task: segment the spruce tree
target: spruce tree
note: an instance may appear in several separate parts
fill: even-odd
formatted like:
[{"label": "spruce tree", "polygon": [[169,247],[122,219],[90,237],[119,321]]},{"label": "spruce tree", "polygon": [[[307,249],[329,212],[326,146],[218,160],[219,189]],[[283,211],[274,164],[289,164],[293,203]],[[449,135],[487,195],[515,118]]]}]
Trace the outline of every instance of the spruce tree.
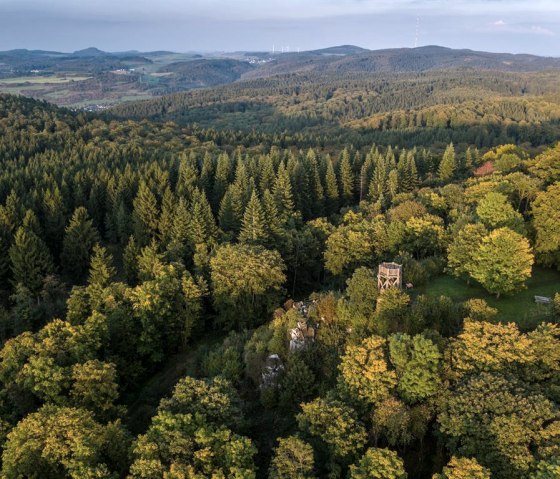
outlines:
[{"label": "spruce tree", "polygon": [[205,194],[197,189],[195,192],[193,202],[191,206],[190,240],[193,245],[216,241],[217,234],[217,228],[212,211]]},{"label": "spruce tree", "polygon": [[332,214],[337,213],[339,204],[338,184],[332,160],[329,156],[326,161],[327,167],[325,177],[325,188],[327,208],[327,213]]},{"label": "spruce tree", "polygon": [[259,162],[260,168],[258,186],[259,184],[259,191],[263,194],[266,189],[272,190],[276,175],[273,163],[270,155],[266,155],[261,157]]},{"label": "spruce tree", "polygon": [[452,142],[446,149],[438,169],[439,180],[446,182],[452,179],[455,173],[457,167],[456,162],[456,156],[454,147]]},{"label": "spruce tree", "polygon": [[138,192],[133,204],[134,208],[133,214],[134,230],[135,236],[141,245],[147,244],[154,236],[158,230],[160,214],[157,203],[157,199],[145,182],[141,182]]},{"label": "spruce tree", "polygon": [[126,280],[129,285],[135,285],[138,280],[138,257],[140,253],[140,248],[136,242],[134,236],[131,235],[127,244],[123,252],[123,264],[124,272]]},{"label": "spruce tree", "polygon": [[278,213],[278,211],[274,197],[269,190],[264,190],[262,202],[265,220],[267,227],[268,233],[272,238],[276,239],[283,235],[284,231],[282,223]]},{"label": "spruce tree", "polygon": [[161,210],[158,227],[159,237],[161,243],[166,246],[169,241],[171,229],[173,221],[175,205],[175,197],[169,186],[165,191],[162,199]]},{"label": "spruce tree", "polygon": [[180,198],[177,206],[175,210],[170,233],[170,239],[167,250],[172,260],[181,260],[185,262],[192,252],[189,242],[190,215],[185,198]]},{"label": "spruce tree", "polygon": [[79,207],[75,211],[65,231],[61,260],[63,268],[72,276],[75,281],[79,281],[87,270],[89,265],[90,256],[94,245],[99,241],[99,235],[93,224],[93,222],[89,216],[87,210],[83,207]]},{"label": "spruce tree", "polygon": [[4,289],[10,274],[10,264],[9,251],[11,244],[12,239],[9,226],[4,223],[4,218],[0,215],[0,285],[0,289]]},{"label": "spruce tree", "polygon": [[187,155],[183,153],[180,158],[178,176],[176,191],[177,195],[188,199],[192,198],[193,191],[198,185],[198,180],[199,176],[196,158],[194,155]]},{"label": "spruce tree", "polygon": [[13,244],[9,249],[9,253],[14,283],[16,284],[20,283],[37,296],[42,287],[43,281],[47,275],[52,274],[54,270],[53,261],[49,251],[45,243],[31,230],[21,226],[16,232]]},{"label": "spruce tree", "polygon": [[325,200],[324,195],[324,188],[322,183],[317,160],[317,157],[313,149],[310,149],[306,156],[306,163],[307,175],[309,180],[311,204],[314,217],[321,217],[324,213],[324,204]]},{"label": "spruce tree", "polygon": [[214,171],[214,163],[212,155],[207,151],[204,155],[202,162],[199,181],[198,183],[200,189],[205,192],[206,196],[210,197],[212,190]]},{"label": "spruce tree", "polygon": [[273,190],[273,195],[280,219],[286,226],[294,217],[294,204],[292,188],[289,176],[284,163],[281,162]]},{"label": "spruce tree", "polygon": [[230,182],[231,170],[231,161],[227,153],[222,153],[218,158],[215,174],[212,196],[212,202],[214,211],[217,211],[223,197],[227,189]]},{"label": "spruce tree", "polygon": [[350,206],[353,202],[354,190],[354,178],[351,164],[350,163],[350,156],[346,148],[343,152],[342,157],[340,163],[339,174],[341,191],[341,195],[342,201],[344,206]]},{"label": "spruce tree", "polygon": [[90,264],[88,285],[97,288],[104,288],[108,286],[113,279],[116,273],[116,271],[113,265],[113,261],[112,256],[108,253],[106,249],[98,244],[96,244],[93,249],[93,253]]},{"label": "spruce tree", "polygon": [[57,255],[60,249],[64,234],[65,222],[64,209],[64,202],[62,196],[58,187],[57,186],[52,189],[45,190],[42,207],[44,220],[43,223],[46,242],[52,252],[53,251]]},{"label": "spruce tree", "polygon": [[266,246],[268,239],[266,224],[264,212],[256,192],[253,192],[245,211],[243,218],[241,231],[239,237],[239,241],[243,243]]}]

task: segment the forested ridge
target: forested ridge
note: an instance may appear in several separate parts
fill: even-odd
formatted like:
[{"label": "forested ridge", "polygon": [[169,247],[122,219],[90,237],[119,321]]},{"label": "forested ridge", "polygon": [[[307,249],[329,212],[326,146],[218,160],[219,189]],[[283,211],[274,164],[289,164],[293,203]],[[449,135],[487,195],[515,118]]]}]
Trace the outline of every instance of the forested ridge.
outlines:
[{"label": "forested ridge", "polygon": [[[325,118],[332,114],[348,121],[375,122],[376,136],[353,127],[297,128],[228,129],[221,124],[122,119],[73,112],[21,97],[0,95],[0,430],[1,478],[75,478],[180,479],[219,478],[549,479],[560,475],[560,284],[551,284],[550,304],[528,305],[506,317],[500,308],[526,287],[535,275],[560,271],[560,151],[554,106],[558,100],[553,76],[505,78],[481,72],[477,80],[486,85],[479,96],[460,89],[474,80],[449,73],[434,87],[437,103],[424,93],[434,79],[418,75],[409,97],[391,81],[370,83],[383,104],[357,98],[369,80],[337,80],[329,100],[328,87],[290,86],[290,79],[261,80],[129,106],[120,113],[168,120],[186,104],[226,103],[260,89],[297,109],[299,96]],[[431,283],[443,277],[487,293],[458,301],[429,291]],[[439,118],[433,107],[466,118],[481,107],[495,115],[492,127],[476,122],[476,132]],[[402,264],[402,288],[378,289],[377,268],[381,262]],[[413,130],[424,122],[433,122],[427,132]],[[508,101],[483,96],[491,89]]]},{"label": "forested ridge", "polygon": [[339,136],[341,144],[348,143],[363,146],[374,143],[386,145],[397,144],[408,147],[432,145],[436,142],[466,143],[480,147],[490,147],[505,143],[527,143],[537,146],[558,140],[559,103],[560,85],[556,72],[511,73],[468,69],[445,71],[394,74],[330,73],[310,72],[279,75],[270,78],[247,80],[211,89],[179,93],[151,100],[120,105],[112,110],[116,115],[135,118],[169,119],[184,124],[196,123],[204,127],[273,133],[282,132],[290,133],[301,132]]}]

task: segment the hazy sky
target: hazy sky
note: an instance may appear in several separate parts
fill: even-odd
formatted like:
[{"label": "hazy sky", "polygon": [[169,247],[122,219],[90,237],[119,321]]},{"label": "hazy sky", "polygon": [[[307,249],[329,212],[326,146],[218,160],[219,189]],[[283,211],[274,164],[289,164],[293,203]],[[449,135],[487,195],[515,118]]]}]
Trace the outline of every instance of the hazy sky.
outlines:
[{"label": "hazy sky", "polygon": [[292,49],[311,49],[342,44],[353,44],[369,48],[408,47],[431,44],[491,51],[524,52],[560,57],[560,0],[264,0],[0,0],[0,50],[19,48],[71,51],[92,46],[111,51],[138,50],[212,51],[267,50],[288,46]]}]

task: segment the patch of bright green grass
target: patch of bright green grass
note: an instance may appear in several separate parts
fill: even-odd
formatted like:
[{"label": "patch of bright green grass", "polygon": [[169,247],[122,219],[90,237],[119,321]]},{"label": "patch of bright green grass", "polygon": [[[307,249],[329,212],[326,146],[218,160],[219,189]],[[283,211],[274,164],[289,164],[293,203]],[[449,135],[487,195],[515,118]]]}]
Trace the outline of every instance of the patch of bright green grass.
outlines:
[{"label": "patch of bright green grass", "polygon": [[549,310],[549,306],[536,304],[534,300],[534,296],[554,297],[555,293],[560,293],[560,272],[550,269],[534,268],[532,276],[526,283],[527,288],[509,296],[503,296],[499,299],[488,293],[478,284],[467,285],[466,281],[447,275],[442,275],[417,290],[417,294],[426,294],[432,296],[445,295],[457,302],[462,302],[472,298],[480,298],[486,300],[490,306],[498,309],[497,321],[506,322],[514,321],[523,329],[531,328],[546,316]]}]

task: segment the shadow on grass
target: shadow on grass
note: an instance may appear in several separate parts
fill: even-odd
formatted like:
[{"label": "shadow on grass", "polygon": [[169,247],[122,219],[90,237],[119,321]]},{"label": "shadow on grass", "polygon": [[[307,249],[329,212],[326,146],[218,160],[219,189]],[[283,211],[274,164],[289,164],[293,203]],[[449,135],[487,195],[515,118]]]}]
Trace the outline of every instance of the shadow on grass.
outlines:
[{"label": "shadow on grass", "polygon": [[473,298],[480,298],[486,300],[490,306],[498,309],[497,321],[506,322],[515,322],[523,329],[530,329],[534,327],[547,316],[550,309],[548,305],[535,304],[534,295],[553,297],[556,293],[560,293],[560,272],[550,269],[534,268],[532,276],[526,283],[527,288],[508,296],[503,296],[499,299],[485,291],[478,283],[469,285],[463,280],[446,275],[436,278],[426,285],[417,289],[417,294],[425,294],[431,296],[446,295],[458,303]]}]

